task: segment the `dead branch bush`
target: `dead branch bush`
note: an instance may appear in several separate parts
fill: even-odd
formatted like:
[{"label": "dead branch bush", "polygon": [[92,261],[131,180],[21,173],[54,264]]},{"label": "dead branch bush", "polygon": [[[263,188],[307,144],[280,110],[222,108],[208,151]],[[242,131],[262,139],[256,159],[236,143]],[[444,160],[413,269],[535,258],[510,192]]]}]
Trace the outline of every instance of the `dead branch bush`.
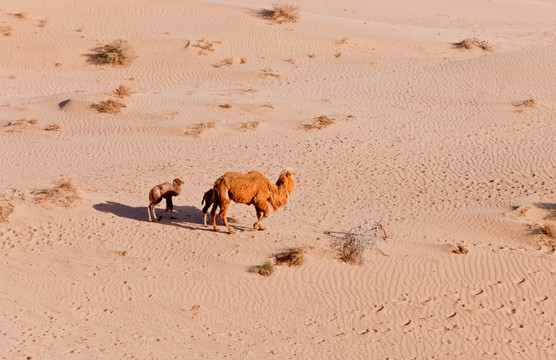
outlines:
[{"label": "dead branch bush", "polygon": [[453,47],[460,49],[468,49],[479,48],[483,50],[484,51],[493,51],[492,47],[487,41],[483,41],[476,38],[469,38],[463,40],[459,42],[453,43]]},{"label": "dead branch bush", "polygon": [[90,56],[90,61],[96,64],[121,65],[128,65],[132,63],[137,57],[133,48],[127,40],[119,39],[110,43],[94,49],[92,50],[96,52],[96,54]]},{"label": "dead branch bush", "polygon": [[132,93],[129,86],[124,85],[120,85],[119,87],[114,90],[114,95],[120,98],[124,98],[130,96]]},{"label": "dead branch bush", "polygon": [[304,263],[305,259],[305,255],[307,251],[304,247],[295,247],[279,253],[275,255],[277,265],[286,264],[289,266],[298,266]]},{"label": "dead branch bush", "polygon": [[62,178],[55,182],[55,186],[39,191],[35,193],[35,199],[37,203],[49,202],[59,206],[63,206],[68,207],[72,206],[81,198],[77,189],[73,184],[72,179],[66,179]]},{"label": "dead branch bush", "polygon": [[290,23],[294,23],[298,21],[300,17],[299,12],[299,6],[292,4],[288,4],[284,2],[280,2],[272,4],[272,9],[263,9],[259,11],[259,16],[275,24]]},{"label": "dead branch bush", "polygon": [[333,243],[332,247],[337,250],[341,261],[354,264],[362,264],[366,261],[369,250],[373,249],[379,251],[379,240],[385,240],[387,235],[382,225],[378,222],[373,220],[367,219],[363,224],[350,230],[343,238],[339,239]]},{"label": "dead branch bush", "polygon": [[239,130],[244,132],[247,131],[252,131],[257,129],[259,125],[259,122],[257,121],[252,121],[250,122],[246,122],[242,124]]},{"label": "dead branch bush", "polygon": [[9,222],[9,217],[14,210],[14,206],[13,203],[9,202],[4,202],[0,203],[0,222],[7,223]]},{"label": "dead branch bush", "polygon": [[228,103],[223,104],[218,106],[224,109],[228,109],[232,108],[232,105]]},{"label": "dead branch bush", "polygon": [[197,136],[203,133],[205,130],[215,128],[215,122],[201,122],[201,123],[193,125],[192,127],[184,132],[186,136]]},{"label": "dead branch bush", "polygon": [[334,124],[335,123],[335,119],[331,118],[328,117],[323,115],[318,117],[314,119],[311,123],[304,125],[305,129],[310,130],[321,130]]},{"label": "dead branch bush", "polygon": [[98,112],[105,113],[115,114],[120,112],[122,108],[127,106],[122,102],[117,100],[109,99],[105,101],[102,101],[97,104],[92,105],[93,107],[97,109]]}]

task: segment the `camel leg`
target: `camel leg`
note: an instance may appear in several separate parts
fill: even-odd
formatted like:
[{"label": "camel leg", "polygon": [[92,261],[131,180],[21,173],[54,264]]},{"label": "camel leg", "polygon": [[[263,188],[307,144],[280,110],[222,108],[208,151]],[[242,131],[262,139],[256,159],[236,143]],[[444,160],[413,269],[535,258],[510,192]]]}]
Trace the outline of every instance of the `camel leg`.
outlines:
[{"label": "camel leg", "polygon": [[[203,216],[203,220],[204,226],[208,226],[207,223],[207,215],[208,209],[210,206],[212,204],[207,201],[203,209],[202,208]],[[213,207],[216,206],[214,203]]]},{"label": "camel leg", "polygon": [[269,216],[270,209],[267,202],[265,201],[255,206],[257,209],[257,220],[258,227],[257,227],[259,231],[265,231],[267,227],[263,227],[261,221],[265,218]]},{"label": "camel leg", "polygon": [[[165,210],[162,215],[158,218],[158,222],[160,222],[165,215],[166,214],[170,211],[172,210],[173,212],[173,206],[171,198],[166,199],[166,201],[167,206]],[[172,218],[174,218],[173,216]]]},{"label": "camel leg", "polygon": [[257,230],[259,229],[260,225],[261,212],[259,208],[257,206],[256,208],[256,212],[257,220],[253,225],[254,229]]},{"label": "camel leg", "polygon": [[[216,207],[217,209],[216,202],[214,207],[212,208],[210,213],[212,220],[213,227],[215,231],[219,231],[216,224]],[[219,216],[221,215],[222,211],[220,211]],[[220,206],[222,206],[221,203]],[[221,208],[222,210],[222,207]]]},{"label": "camel leg", "polygon": [[171,212],[171,219],[176,219],[175,215],[174,217],[173,202],[171,197],[167,199],[167,207],[169,207]]},{"label": "camel leg", "polygon": [[231,202],[232,201],[228,199],[224,199],[223,201],[222,199],[221,205],[220,216],[228,230],[230,234],[234,234],[235,232],[230,226],[226,218],[227,209],[229,205]]},{"label": "camel leg", "polygon": [[156,216],[155,207],[161,202],[162,198],[157,199],[159,200],[151,200],[151,201],[148,207],[149,217],[149,221],[151,221],[151,211],[155,221],[159,221]]},{"label": "camel leg", "polygon": [[148,207],[147,211],[148,209],[148,214],[149,222],[152,222],[151,215],[151,206],[150,203]]}]

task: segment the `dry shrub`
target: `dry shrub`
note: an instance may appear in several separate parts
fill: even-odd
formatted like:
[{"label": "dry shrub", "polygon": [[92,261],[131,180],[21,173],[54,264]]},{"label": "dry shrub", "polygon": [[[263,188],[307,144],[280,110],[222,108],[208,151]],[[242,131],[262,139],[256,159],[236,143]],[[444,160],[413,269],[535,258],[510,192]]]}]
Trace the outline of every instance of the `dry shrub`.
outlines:
[{"label": "dry shrub", "polygon": [[132,63],[137,57],[134,50],[127,40],[119,39],[110,43],[92,50],[97,52],[96,54],[91,56],[91,61],[97,64],[122,65],[128,65]]},{"label": "dry shrub", "polygon": [[10,122],[5,126],[8,127],[7,133],[8,132],[20,132],[24,129],[25,129],[30,125],[35,125],[39,122],[35,119],[27,119],[23,118],[12,122]]},{"label": "dry shrub", "polygon": [[190,136],[197,136],[203,133],[205,130],[214,128],[215,126],[215,122],[201,122],[201,123],[193,125],[191,128],[185,131],[185,135]]},{"label": "dry shrub", "polygon": [[60,125],[56,124],[50,124],[52,125],[48,125],[43,129],[46,131],[59,131],[61,127]]},{"label": "dry shrub", "polygon": [[43,19],[39,20],[39,25],[37,26],[41,27],[45,27],[49,21],[46,17],[45,19]]},{"label": "dry shrub", "polygon": [[56,182],[55,181],[55,186],[39,191],[35,193],[36,197],[35,196],[36,201],[40,203],[45,202],[50,202],[56,205],[68,207],[74,205],[77,200],[81,199],[77,189],[73,184],[72,179],[66,179],[62,178]]},{"label": "dry shrub", "polygon": [[268,77],[272,77],[279,78],[282,76],[279,73],[274,70],[270,68],[266,68],[262,70],[261,69],[260,77],[264,78]]},{"label": "dry shrub", "polygon": [[247,62],[246,58],[244,57],[243,56],[240,60],[240,64],[246,64]]},{"label": "dry shrub", "polygon": [[455,249],[451,251],[453,252],[451,253],[460,254],[466,254],[468,253],[468,249],[463,246],[464,245],[458,244],[457,244]]},{"label": "dry shrub", "polygon": [[196,47],[200,49],[198,53],[200,55],[208,55],[206,54],[211,53],[215,52],[215,49],[214,44],[218,44],[222,42],[216,41],[210,41],[205,38],[203,38],[195,41],[197,43],[191,46]]},{"label": "dry shrub", "polygon": [[223,66],[229,66],[233,65],[234,62],[233,58],[226,58],[217,63],[213,64],[212,66],[216,68],[219,68]]},{"label": "dry shrub", "polygon": [[114,95],[120,98],[123,98],[131,95],[130,87],[129,87],[125,85],[121,85],[114,91]]},{"label": "dry shrub", "polygon": [[8,37],[13,35],[13,27],[11,26],[6,25],[2,25],[1,27],[0,25],[0,31],[4,36]]},{"label": "dry shrub", "polygon": [[479,48],[485,51],[492,51],[492,47],[489,45],[487,41],[483,41],[475,38],[469,38],[459,42],[453,43],[453,47],[460,49],[468,49]]},{"label": "dry shrub", "polygon": [[19,13],[13,14],[20,19],[26,20],[28,17],[27,13],[25,12],[21,12]]},{"label": "dry shrub", "polygon": [[115,114],[120,112],[122,108],[127,106],[123,103],[117,100],[110,99],[108,100],[99,102],[98,104],[94,104],[93,107],[97,109],[98,112]]},{"label": "dry shrub", "polygon": [[305,259],[305,255],[307,251],[304,247],[295,247],[282,252],[275,255],[277,265],[286,264],[289,266],[298,266],[304,263]]},{"label": "dry shrub", "polygon": [[536,106],[537,102],[535,99],[531,98],[526,100],[513,102],[513,106],[518,107],[532,107]]},{"label": "dry shrub", "polygon": [[272,9],[264,9],[259,12],[259,15],[263,18],[270,21],[275,24],[290,23],[294,23],[298,21],[300,17],[299,12],[299,8],[297,5],[284,3],[285,2],[280,2],[272,4]]},{"label": "dry shrub", "polygon": [[365,262],[367,254],[371,248],[375,250],[379,251],[379,240],[385,240],[387,235],[382,225],[376,221],[368,219],[361,225],[352,229],[346,233],[344,237],[334,242],[332,246],[338,251],[340,260],[346,262],[354,264],[361,264]]},{"label": "dry shrub", "polygon": [[539,224],[539,226],[543,234],[556,239],[556,226],[552,224],[546,223],[542,224]]},{"label": "dry shrub", "polygon": [[316,118],[309,124],[306,124],[305,127],[308,130],[312,130],[316,129],[317,130],[321,130],[325,128],[334,124],[335,123],[335,119],[331,118],[328,117],[323,115]]},{"label": "dry shrub", "polygon": [[231,104],[227,103],[225,104],[220,105],[218,106],[224,109],[229,109],[233,106]]},{"label": "dry shrub", "polygon": [[8,223],[9,221],[9,217],[14,210],[14,205],[10,202],[6,202],[4,203],[0,203],[0,222]]},{"label": "dry shrub", "polygon": [[337,58],[341,57],[342,53],[341,55],[341,52],[339,52],[333,55]]},{"label": "dry shrub", "polygon": [[258,121],[252,121],[250,122],[246,122],[242,124],[239,130],[242,131],[250,131],[258,129],[259,123]]},{"label": "dry shrub", "polygon": [[266,277],[272,275],[272,274],[275,270],[275,266],[268,260],[267,260],[260,266],[259,270],[259,274]]}]

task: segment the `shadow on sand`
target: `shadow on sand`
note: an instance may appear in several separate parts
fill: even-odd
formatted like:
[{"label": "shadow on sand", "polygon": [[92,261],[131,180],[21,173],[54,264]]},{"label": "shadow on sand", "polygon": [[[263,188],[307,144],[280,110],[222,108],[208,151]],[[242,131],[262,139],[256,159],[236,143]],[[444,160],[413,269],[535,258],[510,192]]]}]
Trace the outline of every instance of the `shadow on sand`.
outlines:
[{"label": "shadow on sand", "polygon": [[[166,214],[160,223],[164,225],[172,225],[193,230],[213,230],[212,228],[204,227],[202,211],[196,207],[190,206],[174,206],[174,212],[176,219],[171,219],[170,212]],[[98,211],[109,213],[125,218],[145,222],[149,222],[148,218],[147,207],[146,206],[134,207],[111,201],[106,201],[106,202],[93,205],[93,208]],[[155,209],[158,217],[163,213],[165,206]]]}]

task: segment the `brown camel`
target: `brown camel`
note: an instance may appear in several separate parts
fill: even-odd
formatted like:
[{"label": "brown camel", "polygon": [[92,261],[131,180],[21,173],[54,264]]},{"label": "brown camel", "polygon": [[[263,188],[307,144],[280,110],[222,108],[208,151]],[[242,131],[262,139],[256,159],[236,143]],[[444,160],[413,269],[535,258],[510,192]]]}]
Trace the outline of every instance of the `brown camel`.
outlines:
[{"label": "brown camel", "polygon": [[[169,211],[171,211],[171,218],[175,219],[174,215],[172,197],[177,196],[181,193],[181,186],[185,183],[177,177],[171,185],[169,182],[157,185],[150,190],[149,195],[149,200],[150,202],[148,208],[149,221],[151,221],[151,211],[153,215],[155,220],[156,221],[160,221],[165,214]],[[166,208],[163,214],[157,219],[155,212],[155,206],[161,202],[163,198],[166,199]]]},{"label": "brown camel", "polygon": [[[276,183],[272,184],[266,176],[258,171],[252,171],[248,173],[230,172],[225,174],[214,182],[214,189],[219,199],[220,215],[230,234],[234,233],[227,221],[226,216],[227,210],[229,205],[232,201],[249,205],[253,204],[256,210],[257,220],[253,225],[254,229],[263,231],[267,229],[262,226],[261,221],[269,215],[269,202],[275,211],[287,204],[288,196],[294,191],[296,174],[293,170],[285,170],[280,175]],[[219,230],[216,225],[215,208],[213,207],[211,214],[215,231]]]},{"label": "brown camel", "polygon": [[203,214],[203,218],[204,226],[208,226],[207,221],[207,216],[208,208],[212,205],[214,206],[213,207],[211,211],[211,218],[214,217],[213,213],[216,213],[216,208],[217,208],[219,204],[219,200],[218,196],[214,190],[215,189],[211,188],[203,195],[202,204],[204,203],[205,205],[202,210]]}]

